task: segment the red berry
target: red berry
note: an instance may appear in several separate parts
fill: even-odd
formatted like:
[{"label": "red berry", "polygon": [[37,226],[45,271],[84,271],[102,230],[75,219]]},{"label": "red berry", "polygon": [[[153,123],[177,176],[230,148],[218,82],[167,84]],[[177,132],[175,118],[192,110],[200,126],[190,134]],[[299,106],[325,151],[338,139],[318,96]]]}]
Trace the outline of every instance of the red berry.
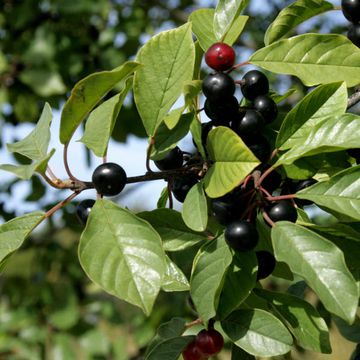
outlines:
[{"label": "red berry", "polygon": [[223,337],[219,332],[214,329],[210,329],[208,330],[202,330],[197,336],[195,341],[198,349],[205,357],[207,357],[215,355],[220,352],[223,347],[224,343],[224,341]]},{"label": "red berry", "polygon": [[200,351],[199,351],[196,340],[193,341],[187,345],[187,347],[183,350],[182,355],[184,359],[185,360],[204,360],[206,359]]},{"label": "red berry", "polygon": [[217,71],[224,71],[230,69],[234,65],[235,59],[235,53],[234,49],[230,46],[224,43],[215,43],[209,48],[205,54],[205,61],[208,66]]}]

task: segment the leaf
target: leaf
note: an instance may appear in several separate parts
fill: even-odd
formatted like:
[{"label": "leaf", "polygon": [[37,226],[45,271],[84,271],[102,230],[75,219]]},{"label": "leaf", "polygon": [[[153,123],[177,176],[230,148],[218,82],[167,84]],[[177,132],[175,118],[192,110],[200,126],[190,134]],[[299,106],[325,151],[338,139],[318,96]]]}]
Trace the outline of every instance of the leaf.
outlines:
[{"label": "leaf", "polygon": [[360,74],[358,70],[360,63],[360,49],[353,44],[345,36],[333,34],[304,34],[287,39],[281,40],[257,51],[250,57],[249,62],[272,72],[297,76],[306,86],[310,86],[341,81],[346,81],[348,88],[357,85],[360,81]]},{"label": "leaf", "polygon": [[192,247],[205,240],[206,240],[206,236],[201,233],[195,232],[188,228],[185,224],[180,213],[174,210],[162,208],[156,210],[139,213],[137,215],[150,223],[159,234],[162,240],[165,251],[180,251]]},{"label": "leaf", "polygon": [[207,200],[203,188],[203,183],[199,182],[191,188],[186,197],[183,205],[182,212],[182,217],[186,225],[191,229],[195,231],[205,231],[207,226],[208,217],[207,208]]},{"label": "leaf", "polygon": [[44,219],[44,213],[39,211],[17,217],[5,223],[0,226],[0,264],[7,257],[15,251],[21,246],[24,241],[38,224]]},{"label": "leaf", "polygon": [[195,48],[192,40],[191,27],[191,23],[187,23],[179,28],[162,32],[155,36],[142,47],[137,56],[137,60],[144,65],[136,73],[134,79],[134,97],[137,108],[143,122],[146,131],[149,136],[153,136],[157,128],[182,92],[183,88],[184,82],[192,79],[195,57]]},{"label": "leaf", "polygon": [[348,325],[345,321],[335,316],[334,315],[333,319],[342,336],[348,340],[356,343],[360,343],[360,318],[356,316],[355,323],[351,325]]},{"label": "leaf", "polygon": [[272,228],[272,238],[275,256],[277,260],[286,262],[292,271],[305,279],[309,286],[313,288],[327,310],[349,322],[354,320],[357,308],[359,294],[357,284],[346,266],[343,254],[339,248],[323,237],[301,226],[288,222],[277,222],[275,227]]},{"label": "leaf", "polygon": [[319,182],[308,188],[302,190],[296,194],[296,198],[307,199],[326,209],[330,209],[345,215],[354,219],[360,221],[360,166],[352,167],[341,172],[332,177],[329,181]]},{"label": "leaf", "polygon": [[217,314],[222,320],[241,305],[243,301],[247,298],[255,286],[256,282],[257,260],[254,252],[245,252],[243,253],[239,252],[235,254],[233,264],[228,269],[220,298]]},{"label": "leaf", "polygon": [[169,195],[168,192],[168,187],[164,187],[162,191],[160,196],[157,202],[157,208],[165,208],[168,200]]},{"label": "leaf", "polygon": [[92,111],[87,119],[83,136],[80,141],[84,143],[97,157],[103,157],[107,150],[109,141],[121,108],[126,96],[132,85],[132,77],[129,77],[124,83],[121,92],[104,102]]},{"label": "leaf", "polygon": [[160,238],[156,231],[145,221],[124,209],[107,200],[97,200],[89,216],[86,227],[81,237],[79,247],[79,257],[81,265],[90,279],[100,286],[107,292],[141,308],[145,314],[149,315],[160,288],[166,269],[166,261]]},{"label": "leaf", "polygon": [[311,18],[315,16],[323,13],[330,10],[334,10],[334,6],[330,3],[326,1],[320,0],[297,0],[281,10],[274,21],[269,27],[265,33],[264,42],[266,46],[287,36],[290,31],[302,23]]},{"label": "leaf", "polygon": [[253,355],[263,357],[270,357],[284,354],[290,351],[293,341],[291,335],[281,321],[271,314],[263,310],[257,309],[242,309],[234,312],[227,318],[221,322],[223,330],[235,344],[247,352]]},{"label": "leaf", "polygon": [[224,281],[227,268],[229,267],[232,261],[232,253],[225,241],[224,236],[220,236],[210,242],[200,249],[194,261],[192,274],[190,281],[190,293],[200,318],[204,321],[206,321],[215,316],[220,294]]},{"label": "leaf", "polygon": [[215,162],[211,167],[204,178],[205,190],[208,196],[212,198],[221,197],[232,190],[242,182],[245,178],[260,162],[247,147],[239,136],[229,128],[220,126],[210,131],[207,140],[207,148],[211,157]]},{"label": "leaf", "polygon": [[176,264],[166,255],[166,269],[162,285],[162,290],[169,292],[180,291],[189,291],[190,287],[189,283],[186,277]]},{"label": "leaf", "polygon": [[52,119],[52,111],[50,105],[47,103],[45,103],[41,116],[34,129],[22,140],[12,144],[7,144],[7,148],[9,152],[15,152],[21,154],[26,157],[33,160],[41,160],[47,156],[47,152],[50,139],[50,127]]},{"label": "leaf", "polygon": [[197,110],[197,101],[199,94],[202,90],[202,81],[200,80],[194,80],[186,82],[185,81],[183,92],[185,102],[185,106],[189,107],[190,111],[196,112]]},{"label": "leaf", "polygon": [[329,152],[332,152],[359,147],[358,135],[360,131],[360,117],[353,114],[346,113],[346,114],[323,118],[321,121],[313,126],[302,143],[292,147],[289,151],[280,156],[275,166],[292,164],[296,160],[302,157]]},{"label": "leaf", "polygon": [[207,154],[202,143],[202,126],[197,117],[191,124],[190,127],[191,134],[194,142],[195,145],[196,143],[196,147],[203,158],[204,159],[208,158],[207,157]]},{"label": "leaf", "polygon": [[347,93],[346,84],[342,82],[320,85],[314,90],[305,96],[286,116],[281,126],[276,142],[276,147],[285,150],[293,146],[302,142],[311,128],[323,118],[327,116],[341,115],[341,114],[345,113],[347,106]]},{"label": "leaf", "polygon": [[221,40],[227,33],[235,20],[239,15],[244,8],[249,4],[249,0],[234,0],[230,1],[226,0],[219,0],[219,1],[216,7],[214,16],[213,25],[214,32],[217,40]]},{"label": "leaf", "polygon": [[325,321],[319,314],[315,308],[306,301],[295,296],[283,293],[272,292],[258,289],[254,289],[255,293],[268,301],[269,301],[276,313],[281,316],[282,320],[287,323],[291,331],[297,340],[299,345],[305,349],[328,354],[331,353],[331,347],[329,339],[329,331]]},{"label": "leaf", "polygon": [[174,360],[178,359],[182,351],[190,342],[194,340],[195,336],[182,336],[179,337],[167,339],[161,342],[146,356],[145,360]]},{"label": "leaf", "polygon": [[[184,112],[185,106],[182,106],[182,107],[171,110],[165,117],[164,120],[165,121],[158,126],[161,127],[162,127],[166,128],[168,131],[173,129],[178,123],[183,112]],[[157,129],[157,133],[159,132],[159,128]]]},{"label": "leaf", "polygon": [[60,140],[62,144],[66,144],[71,138],[76,129],[80,124],[93,109],[100,100],[112,89],[120,82],[126,80],[135,70],[139,68],[140,64],[136,62],[129,61],[118,67],[110,71],[106,71],[94,73],[79,81],[74,87],[69,98],[64,105],[61,117],[60,130]]},{"label": "leaf", "polygon": [[247,353],[247,352],[233,344],[232,349],[232,355],[231,360],[256,360],[254,356]]}]

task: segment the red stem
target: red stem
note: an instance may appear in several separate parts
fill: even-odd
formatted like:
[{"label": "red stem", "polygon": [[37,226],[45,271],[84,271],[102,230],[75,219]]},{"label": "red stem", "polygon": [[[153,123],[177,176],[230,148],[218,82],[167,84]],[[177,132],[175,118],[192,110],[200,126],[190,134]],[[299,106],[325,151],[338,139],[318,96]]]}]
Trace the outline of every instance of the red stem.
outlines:
[{"label": "red stem", "polygon": [[47,218],[51,216],[58,210],[63,207],[77,196],[81,193],[79,192],[75,192],[73,193],[65,199],[60,202],[52,208],[45,213],[44,218]]},{"label": "red stem", "polygon": [[274,222],[271,220],[269,216],[263,208],[262,210],[262,214],[265,221],[272,227],[276,226]]},{"label": "red stem", "polygon": [[296,195],[294,194],[287,194],[289,195],[272,196],[271,195],[266,197],[266,200],[271,201],[275,201],[288,200],[296,198]]}]

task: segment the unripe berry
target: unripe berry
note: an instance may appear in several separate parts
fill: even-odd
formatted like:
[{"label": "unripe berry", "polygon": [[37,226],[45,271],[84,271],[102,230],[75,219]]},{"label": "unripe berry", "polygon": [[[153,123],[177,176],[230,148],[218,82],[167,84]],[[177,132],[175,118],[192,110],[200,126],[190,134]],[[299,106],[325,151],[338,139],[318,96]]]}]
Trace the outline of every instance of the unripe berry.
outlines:
[{"label": "unripe berry", "polygon": [[230,69],[234,65],[235,59],[235,53],[234,49],[230,46],[224,43],[215,43],[206,51],[205,56],[205,61],[208,66],[217,71],[224,71]]},{"label": "unripe berry", "polygon": [[209,329],[207,330],[202,330],[197,336],[195,341],[198,349],[206,358],[217,354],[220,352],[224,345],[224,341],[223,337],[217,330],[213,329]]},{"label": "unripe berry", "polygon": [[185,360],[204,360],[207,358],[201,353],[200,352],[198,348],[195,340],[191,342],[190,342],[184,350],[183,349],[182,355],[184,359]]},{"label": "unripe berry", "polygon": [[113,196],[119,194],[123,189],[126,183],[127,179],[126,173],[122,167],[117,164],[109,162],[110,163],[104,163],[98,166],[94,171],[92,177],[92,181],[97,192],[102,195],[109,196]]},{"label": "unripe berry", "polygon": [[242,80],[241,85],[241,90],[245,98],[249,100],[254,100],[258,96],[262,95],[266,95],[269,91],[269,83],[267,77],[261,72],[256,70],[252,70],[245,74]]}]

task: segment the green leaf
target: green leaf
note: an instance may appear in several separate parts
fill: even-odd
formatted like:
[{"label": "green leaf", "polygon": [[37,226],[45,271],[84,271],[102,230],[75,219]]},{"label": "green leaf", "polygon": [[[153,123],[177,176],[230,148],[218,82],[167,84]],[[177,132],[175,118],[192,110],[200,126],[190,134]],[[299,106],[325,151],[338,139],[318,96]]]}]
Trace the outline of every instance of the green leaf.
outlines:
[{"label": "green leaf", "polygon": [[47,156],[47,152],[50,139],[50,127],[52,119],[52,111],[50,106],[47,102],[44,107],[40,118],[35,128],[22,140],[12,144],[7,144],[7,148],[9,152],[15,152],[20,154],[33,160],[40,160]]},{"label": "green leaf", "polygon": [[[172,130],[178,123],[183,112],[184,112],[185,106],[182,106],[182,107],[171,110],[165,117],[164,120],[165,121],[158,126],[161,127],[163,127],[169,130]],[[157,129],[157,133],[159,132],[159,128]]]},{"label": "green leaf", "polygon": [[81,237],[79,247],[79,257],[81,265],[91,280],[102,287],[105,291],[141,308],[146,314],[150,314],[153,305],[161,286],[166,269],[166,260],[159,235],[148,223],[126,210],[107,200],[98,200],[93,207],[87,222],[87,225]]},{"label": "green leaf", "polygon": [[326,323],[314,307],[304,300],[292,295],[267,291],[258,289],[254,289],[255,293],[270,302],[274,310],[282,319],[289,326],[290,330],[297,340],[299,345],[305,349],[327,354],[331,353],[331,347],[329,339],[329,332]]},{"label": "green leaf", "polygon": [[247,353],[247,352],[233,344],[232,349],[232,355],[231,360],[256,360],[256,358],[252,355]]},{"label": "green leaf", "polygon": [[328,116],[340,115],[346,112],[347,104],[347,92],[346,85],[343,81],[337,83],[327,84],[319,86],[314,90],[308,94],[288,113],[283,122],[277,137],[276,143],[276,147],[285,150],[293,146],[302,142],[312,127],[325,117]]},{"label": "green leaf", "polygon": [[223,236],[221,236],[202,247],[194,260],[193,269],[190,281],[190,293],[200,318],[204,321],[206,321],[215,316],[220,294],[225,277],[227,268],[229,267],[232,261],[232,253]]},{"label": "green leaf", "polygon": [[350,325],[349,325],[341,319],[335,316],[334,315],[333,319],[342,336],[348,340],[356,343],[360,343],[360,318],[356,317],[354,324]]},{"label": "green leaf", "polygon": [[137,60],[144,65],[136,73],[134,79],[134,97],[136,105],[143,122],[146,131],[149,136],[153,136],[157,128],[182,92],[183,88],[184,82],[192,79],[195,57],[195,48],[192,40],[191,23],[187,23],[179,28],[162,32],[155,36],[142,47],[137,56]]},{"label": "green leaf", "polygon": [[190,110],[195,112],[198,110],[197,107],[198,96],[199,94],[202,90],[202,81],[200,80],[193,80],[191,81],[185,82],[183,92],[185,102],[185,106],[187,106]]},{"label": "green leaf", "polygon": [[265,34],[264,42],[266,46],[287,36],[289,32],[302,23],[311,18],[315,16],[323,13],[330,10],[334,10],[334,6],[330,3],[326,1],[320,0],[297,0],[288,6],[282,9],[272,24],[270,25]]},{"label": "green leaf", "polygon": [[191,188],[186,197],[183,205],[182,212],[182,217],[186,225],[191,229],[195,231],[202,231],[206,230],[208,218],[207,207],[207,200],[203,188],[203,183],[199,182]]},{"label": "green leaf", "polygon": [[343,254],[339,248],[323,237],[301,226],[288,222],[277,222],[276,226],[272,228],[272,238],[275,256],[277,260],[286,262],[292,271],[305,279],[308,284],[317,294],[327,310],[349,322],[354,320],[356,313],[358,301],[358,288],[354,279],[346,266]]},{"label": "green leaf", "polygon": [[195,336],[180,336],[182,337],[170,338],[165,340],[161,342],[156,346],[153,349],[146,357],[145,360],[174,360],[178,359],[182,351],[190,342],[194,340]]},{"label": "green leaf", "polygon": [[69,98],[65,104],[61,115],[60,132],[60,140],[63,145],[68,142],[79,125],[93,109],[102,98],[121,81],[125,81],[135,70],[139,68],[140,64],[136,62],[129,61],[118,67],[110,71],[106,71],[94,73],[79,81],[74,87]]},{"label": "green leaf", "polygon": [[297,76],[307,86],[312,86],[324,83],[330,83],[344,80],[349,88],[360,83],[360,74],[358,70],[360,63],[360,49],[343,35],[330,34],[326,35],[322,34],[304,34],[287,39],[281,40],[257,51],[250,57],[249,62],[272,72]]},{"label": "green leaf", "polygon": [[170,292],[179,291],[189,291],[190,287],[189,283],[186,277],[176,264],[166,255],[166,270],[164,278],[161,286],[162,290]]},{"label": "green leaf", "polygon": [[17,217],[5,223],[0,226],[0,263],[8,256],[18,249],[33,230],[40,222],[44,220],[44,213],[39,211]]},{"label": "green leaf", "polygon": [[256,256],[254,252],[247,252],[243,253],[239,252],[235,254],[233,264],[228,269],[224,283],[223,289],[221,294],[217,313],[220,318],[223,319],[229,315],[233,311],[240,306],[243,301],[247,298],[255,286],[256,282],[256,271],[258,266]]},{"label": "green leaf", "polygon": [[235,344],[247,352],[253,355],[263,357],[270,357],[284,354],[290,351],[293,341],[291,335],[281,321],[271,314],[263,310],[258,309],[246,310],[236,310],[226,319],[221,322],[223,330]]},{"label": "green leaf", "polygon": [[360,131],[360,116],[347,113],[342,115],[336,115],[332,117],[328,117],[324,118],[312,127],[303,141],[297,145],[292,147],[289,151],[280,156],[275,166],[292,164],[296,160],[302,157],[329,152],[333,152],[358,147],[359,143],[358,135]]},{"label": "green leaf", "polygon": [[302,190],[296,194],[296,198],[307,199],[312,201],[326,209],[330,209],[359,221],[360,221],[360,166],[355,166],[338,173],[327,181],[317,183],[308,188]]},{"label": "green leaf", "polygon": [[157,208],[165,208],[168,200],[169,195],[168,193],[169,191],[167,185],[162,191],[160,196],[157,202]]},{"label": "green leaf", "polygon": [[197,118],[191,123],[190,128],[191,134],[195,144],[199,152],[203,158],[204,159],[208,158],[202,143],[202,126],[200,122]]},{"label": "green leaf", "polygon": [[132,77],[129,77],[124,83],[121,92],[100,105],[91,112],[86,122],[84,134],[80,141],[84,143],[89,149],[93,151],[96,156],[103,157],[106,153],[111,135],[115,125],[116,120],[118,116],[126,96],[132,85]]},{"label": "green leaf", "polygon": [[214,16],[213,25],[214,32],[217,40],[221,40],[227,33],[235,20],[239,15],[244,8],[249,4],[249,0],[234,0],[230,1],[226,0],[219,0],[219,1],[216,7]]},{"label": "green leaf", "polygon": [[165,251],[180,251],[192,247],[205,240],[206,240],[206,236],[201,233],[193,231],[186,226],[182,218],[181,213],[171,209],[163,208],[140,213],[136,214],[150,223],[159,234],[162,240]]},{"label": "green leaf", "polygon": [[241,183],[250,172],[260,164],[260,162],[247,147],[242,140],[237,134],[227,127],[220,126],[210,131],[207,140],[207,146],[210,156],[215,162],[211,167],[204,178],[205,186],[205,190],[208,196],[212,198],[221,197],[232,190]]}]

